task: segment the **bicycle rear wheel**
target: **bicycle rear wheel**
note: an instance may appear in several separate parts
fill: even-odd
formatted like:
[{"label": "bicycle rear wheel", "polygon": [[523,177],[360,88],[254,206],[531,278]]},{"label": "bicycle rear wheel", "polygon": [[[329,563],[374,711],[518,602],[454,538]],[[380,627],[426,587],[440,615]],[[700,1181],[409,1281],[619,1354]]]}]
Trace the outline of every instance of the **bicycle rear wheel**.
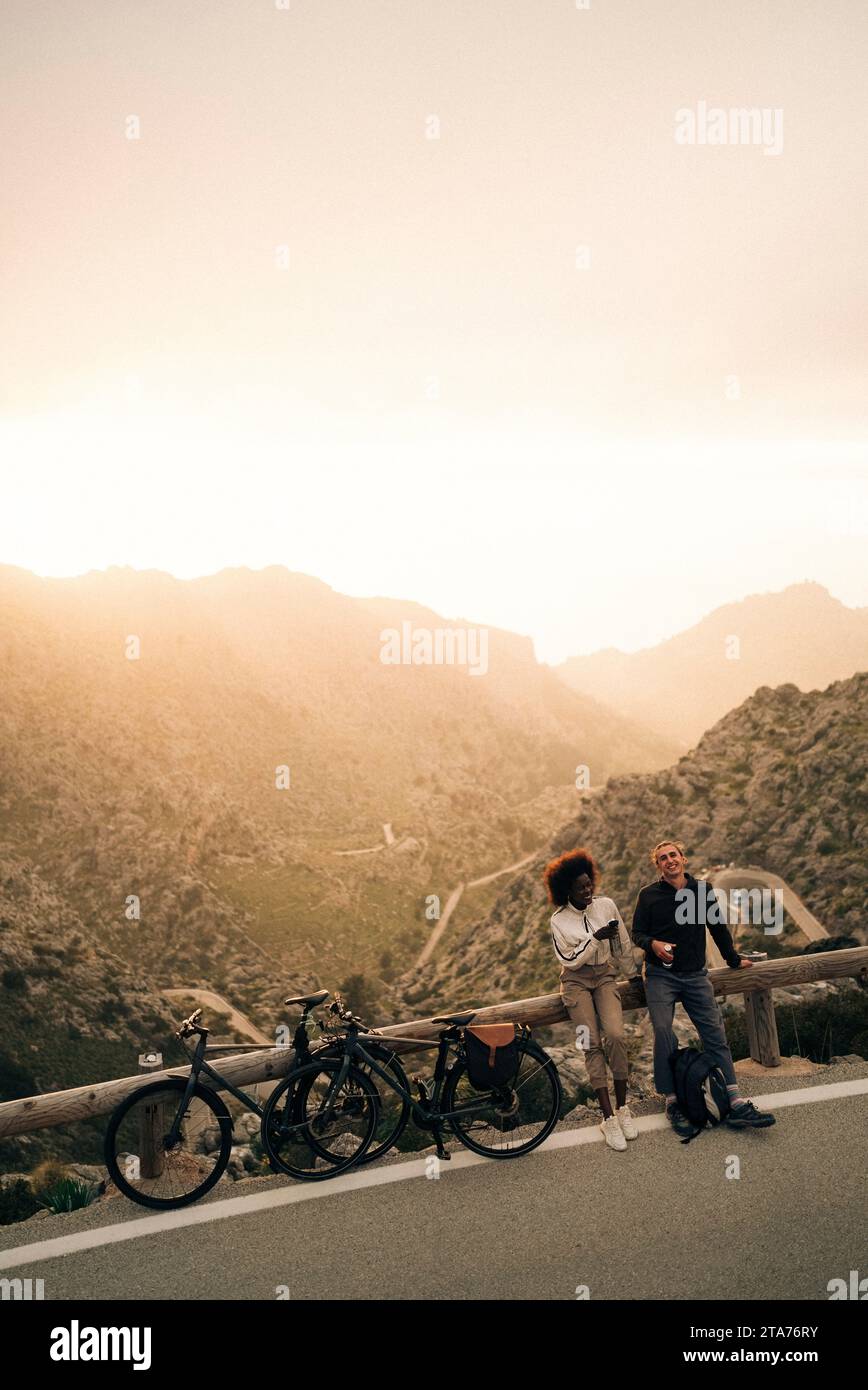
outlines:
[{"label": "bicycle rear wheel", "polygon": [[168,1138],[188,1084],[181,1076],[154,1082],[138,1090],[121,1103],[111,1115],[104,1145],[104,1157],[110,1178],[119,1191],[140,1205],[161,1210],[181,1208],[201,1198],[215,1185],[227,1167],[232,1143],[232,1121],[227,1107],[215,1093],[197,1082],[181,1122],[177,1142]]},{"label": "bicycle rear wheel", "polygon": [[372,1142],[376,1129],[379,1110],[379,1094],[369,1078],[352,1065],[343,1080],[339,1080],[342,1064],[339,1059],[323,1057],[289,1073],[268,1098],[262,1117],[261,1138],[264,1150],[274,1168],[302,1181],[319,1181],[335,1176],[361,1160]]},{"label": "bicycle rear wheel", "polygon": [[562,1100],[560,1079],[554,1062],[542,1048],[525,1037],[518,1040],[519,1065],[512,1085],[489,1093],[478,1091],[470,1084],[465,1063],[459,1059],[451,1068],[444,1087],[441,1110],[455,1112],[446,1121],[458,1139],[472,1151],[493,1158],[503,1159],[524,1155],[545,1141],[559,1118]]}]

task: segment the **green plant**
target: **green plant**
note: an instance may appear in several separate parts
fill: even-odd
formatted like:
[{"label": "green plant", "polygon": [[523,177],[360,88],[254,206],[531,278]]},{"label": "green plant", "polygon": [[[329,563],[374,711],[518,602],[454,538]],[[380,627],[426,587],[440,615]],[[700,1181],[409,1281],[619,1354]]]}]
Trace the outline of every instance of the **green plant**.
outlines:
[{"label": "green plant", "polygon": [[40,1205],[55,1213],[68,1212],[89,1206],[95,1201],[99,1190],[97,1186],[75,1178],[64,1178],[46,1191],[40,1200]]}]

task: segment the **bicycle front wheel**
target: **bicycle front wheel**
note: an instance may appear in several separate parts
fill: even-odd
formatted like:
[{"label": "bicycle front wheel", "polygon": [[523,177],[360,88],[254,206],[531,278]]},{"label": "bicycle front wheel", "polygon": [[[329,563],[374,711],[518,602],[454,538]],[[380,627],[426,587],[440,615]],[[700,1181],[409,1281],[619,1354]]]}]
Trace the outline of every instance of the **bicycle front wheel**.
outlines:
[{"label": "bicycle front wheel", "polygon": [[197,1082],[175,1133],[173,1131],[188,1083],[179,1076],[152,1083],[136,1091],[118,1106],[110,1118],[104,1146],[104,1159],[112,1182],[121,1193],[142,1206],[163,1210],[181,1208],[204,1196],[220,1180],[229,1160],[232,1141],[232,1119],[226,1106],[215,1093]]},{"label": "bicycle front wheel", "polygon": [[323,1057],[289,1073],[268,1098],[262,1117],[261,1138],[264,1151],[274,1168],[300,1180],[317,1181],[335,1176],[361,1160],[371,1144],[377,1125],[379,1110],[379,1093],[366,1075],[352,1065],[341,1081],[342,1061]]},{"label": "bicycle front wheel", "polygon": [[562,1088],[555,1064],[545,1051],[532,1041],[524,1038],[518,1040],[519,1066],[511,1084],[491,1092],[480,1092],[470,1084],[465,1063],[460,1060],[453,1065],[445,1083],[441,1108],[447,1114],[447,1122],[461,1143],[474,1152],[493,1158],[504,1159],[522,1155],[537,1147],[548,1137],[559,1118],[562,1100]]},{"label": "bicycle front wheel", "polygon": [[[365,1165],[382,1156],[395,1146],[410,1119],[411,1107],[409,1098],[410,1086],[406,1073],[395,1050],[373,1043],[365,1036],[362,1040],[366,1051],[389,1073],[398,1090],[394,1090],[379,1078],[362,1058],[358,1058],[353,1064],[367,1076],[378,1091],[379,1103],[377,1126],[371,1144],[359,1161]],[[330,1051],[324,1048],[323,1055],[330,1056]]]}]

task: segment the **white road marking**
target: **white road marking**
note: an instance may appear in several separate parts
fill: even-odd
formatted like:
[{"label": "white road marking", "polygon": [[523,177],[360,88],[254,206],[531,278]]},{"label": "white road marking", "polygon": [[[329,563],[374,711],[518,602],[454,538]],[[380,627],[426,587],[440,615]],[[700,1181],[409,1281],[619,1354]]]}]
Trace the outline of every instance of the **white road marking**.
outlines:
[{"label": "white road marking", "polygon": [[[425,1176],[427,1157],[381,1168],[360,1169],[324,1182],[297,1185],[122,1222],[109,1226],[21,1246],[0,1252],[0,1270],[13,1268],[155,1234],[325,1197],[339,1193],[373,1187]],[[815,1086],[751,1097],[756,1104],[771,1110],[868,1093],[867,1078]],[[539,1153],[591,1143],[603,1143],[603,1136],[596,1124],[555,1133],[535,1152]],[[462,1150],[440,1166],[441,1179],[451,1171],[498,1161]],[[637,1117],[636,1123],[641,1132],[668,1128],[668,1122],[663,1114]]]}]

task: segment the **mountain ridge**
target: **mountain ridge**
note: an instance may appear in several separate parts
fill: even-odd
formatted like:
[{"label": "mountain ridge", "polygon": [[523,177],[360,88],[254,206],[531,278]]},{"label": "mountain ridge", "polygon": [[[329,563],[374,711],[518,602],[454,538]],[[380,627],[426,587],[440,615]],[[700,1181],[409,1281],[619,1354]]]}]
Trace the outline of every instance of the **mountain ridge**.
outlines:
[{"label": "mountain ridge", "polygon": [[806,581],[772,593],[757,594],[720,606],[690,627],[655,645],[630,654],[611,648],[572,658],[552,668],[574,691],[590,695],[658,733],[677,732],[683,746],[689,746],[721,716],[763,685],[795,684],[802,689],[821,689],[868,667],[868,607],[847,607],[816,582]]}]

